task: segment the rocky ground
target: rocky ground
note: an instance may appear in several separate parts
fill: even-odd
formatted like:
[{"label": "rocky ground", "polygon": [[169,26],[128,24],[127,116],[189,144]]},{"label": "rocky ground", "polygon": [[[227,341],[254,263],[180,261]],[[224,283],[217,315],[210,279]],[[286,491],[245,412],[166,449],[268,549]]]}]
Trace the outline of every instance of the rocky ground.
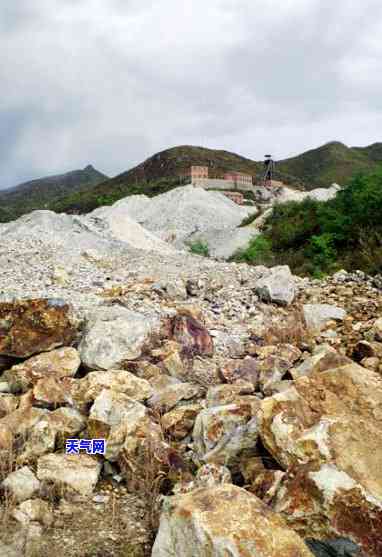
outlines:
[{"label": "rocky ground", "polygon": [[[382,278],[341,272],[321,281],[293,277],[288,267],[265,268],[219,262],[173,250],[140,250],[104,235],[97,245],[95,232],[65,219],[66,234],[58,234],[56,217],[42,215],[34,229],[22,223],[7,229],[0,243],[0,551],[1,557],[39,557],[53,552],[59,557],[151,556],[156,557],[305,557],[380,557],[382,548]],[[67,439],[106,439],[106,455],[65,454],[65,443]]]}]

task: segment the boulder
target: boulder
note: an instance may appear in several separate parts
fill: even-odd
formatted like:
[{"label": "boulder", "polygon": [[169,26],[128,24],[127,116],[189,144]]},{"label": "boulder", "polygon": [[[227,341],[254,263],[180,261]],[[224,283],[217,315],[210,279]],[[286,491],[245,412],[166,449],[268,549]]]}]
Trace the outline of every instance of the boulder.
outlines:
[{"label": "boulder", "polygon": [[199,385],[179,381],[174,378],[164,378],[166,381],[160,378],[157,382],[152,382],[154,393],[148,401],[148,405],[153,409],[161,413],[169,412],[173,408],[182,401],[187,401],[199,399],[203,391]]},{"label": "boulder", "polygon": [[243,381],[241,384],[228,384],[212,386],[208,389],[206,399],[207,407],[220,406],[241,401],[244,401],[247,395],[252,395],[254,391],[252,384],[248,382],[247,383]]},{"label": "boulder", "polygon": [[329,369],[335,369],[341,366],[351,363],[351,360],[347,357],[338,353],[335,349],[325,343],[324,345],[320,345],[315,348],[311,357],[309,357],[297,367],[291,369],[290,372],[293,378],[296,379],[303,376],[307,376],[315,373],[325,371]]},{"label": "boulder", "polygon": [[104,389],[123,394],[134,400],[143,401],[147,399],[153,394],[153,390],[149,382],[136,376],[128,371],[124,370],[110,370],[108,371],[96,371],[89,373],[83,378],[72,383],[71,388],[71,395],[75,404],[81,408],[96,399]]},{"label": "boulder", "polygon": [[260,407],[260,401],[254,398],[250,401],[212,407],[201,411],[196,418],[193,433],[195,456],[200,462],[209,463],[214,463],[229,466],[236,465],[239,455],[246,449],[254,449],[258,438],[258,429],[256,413]]},{"label": "boulder", "polygon": [[295,280],[288,266],[276,266],[271,269],[261,278],[255,283],[255,291],[262,300],[275,303],[279,305],[286,306],[292,303],[295,297],[297,290]]},{"label": "boulder", "polygon": [[209,356],[213,356],[214,350],[213,339],[203,324],[188,313],[179,311],[172,321],[172,336],[182,347],[185,352],[188,352],[194,355]]},{"label": "boulder", "polygon": [[375,373],[353,363],[295,380],[292,387],[286,391],[263,400],[259,417],[259,431],[265,447],[287,472],[285,479],[276,496],[274,509],[285,516],[289,524],[305,537],[349,537],[361,546],[367,556],[376,557],[382,554],[382,541],[379,534],[382,524],[382,469],[379,461],[382,450],[382,379]]},{"label": "boulder", "polygon": [[[119,438],[119,429],[122,424],[123,427],[126,420],[132,424],[146,417],[147,410],[143,405],[124,394],[119,392],[104,389],[96,398],[90,410],[88,421],[88,432],[95,438],[99,438],[103,437],[108,439],[107,448],[107,458],[113,454],[114,458],[117,456],[116,451],[116,438]],[[120,440],[120,449],[123,443],[123,436]],[[111,440],[114,439],[114,444]]]},{"label": "boulder", "polygon": [[25,392],[34,385],[41,379],[48,378],[56,378],[71,377],[75,375],[79,368],[81,361],[76,348],[64,347],[34,356],[20,364],[14,366],[3,374],[3,378],[7,381],[11,388],[12,392]]},{"label": "boulder", "polygon": [[40,483],[33,472],[26,465],[8,475],[6,479],[1,484],[3,488],[10,492],[17,502],[21,502],[31,498],[40,490]]},{"label": "boulder", "polygon": [[40,421],[46,421],[47,410],[36,408],[30,406],[22,409],[17,409],[4,417],[0,421],[0,449],[10,449],[17,437],[24,440],[30,439],[33,430]]},{"label": "boulder", "polygon": [[73,438],[86,428],[87,422],[86,417],[80,413],[76,408],[62,407],[47,414],[47,417],[52,427],[57,432],[56,442],[60,445],[64,445],[67,438]]},{"label": "boulder", "polygon": [[98,480],[102,466],[100,462],[86,454],[82,453],[77,455],[52,454],[43,456],[38,459],[37,470],[37,478],[41,481],[48,481],[58,486],[64,486],[76,492],[86,496],[91,494]]},{"label": "boulder", "polygon": [[220,377],[224,382],[232,384],[251,384],[254,390],[257,388],[259,379],[259,366],[257,360],[249,356],[248,356],[243,359],[228,359],[221,363],[219,369]]},{"label": "boulder", "polygon": [[372,327],[375,337],[375,339],[380,342],[382,341],[382,317],[376,320],[373,325],[373,329]]},{"label": "boulder", "polygon": [[270,504],[274,498],[285,475],[285,471],[269,469],[265,469],[257,474],[249,488],[248,488],[250,492],[254,494],[262,500],[265,504]]},{"label": "boulder", "polygon": [[161,424],[164,431],[176,439],[182,439],[188,435],[191,431],[193,429],[196,417],[202,409],[201,404],[187,404],[180,406],[163,415],[161,419]]},{"label": "boulder", "polygon": [[232,483],[232,478],[230,470],[224,466],[213,464],[206,464],[199,468],[194,479],[190,481],[181,481],[176,484],[173,489],[174,494],[187,493],[195,489],[203,487],[206,488],[210,488],[228,483]]},{"label": "boulder", "polygon": [[99,308],[88,317],[83,337],[79,346],[79,350],[82,361],[86,367],[92,370],[101,370],[120,369],[122,364],[126,361],[137,359],[141,354],[144,347],[149,341],[150,337],[159,327],[159,321],[118,306]]},{"label": "boulder", "polygon": [[158,533],[152,551],[152,557],[228,557],[312,557],[311,553],[299,536],[287,527],[282,518],[274,513],[257,498],[241,488],[228,484],[208,488],[200,488],[185,494],[176,495],[167,499],[164,505]]},{"label": "boulder", "polygon": [[76,335],[76,325],[73,318],[71,308],[65,301],[58,299],[31,299],[5,302],[0,302],[0,355],[21,358],[26,358],[34,354],[48,351],[60,346],[71,344]]},{"label": "boulder", "polygon": [[322,330],[327,322],[331,320],[338,321],[342,321],[348,313],[343,309],[334,305],[326,304],[305,304],[303,307],[304,320],[309,331],[316,334]]},{"label": "boulder", "polygon": [[73,384],[71,378],[60,378],[52,376],[46,377],[37,380],[32,391],[34,400],[38,402],[40,405],[49,407],[64,404],[72,404],[71,388]]},{"label": "boulder", "polygon": [[12,394],[0,393],[0,419],[17,409],[18,403],[18,399],[13,395]]},{"label": "boulder", "polygon": [[48,503],[40,499],[35,499],[29,500],[23,502],[13,511],[12,515],[15,519],[15,520],[24,525],[27,525],[31,522],[38,522],[47,527],[53,523],[53,515]]}]

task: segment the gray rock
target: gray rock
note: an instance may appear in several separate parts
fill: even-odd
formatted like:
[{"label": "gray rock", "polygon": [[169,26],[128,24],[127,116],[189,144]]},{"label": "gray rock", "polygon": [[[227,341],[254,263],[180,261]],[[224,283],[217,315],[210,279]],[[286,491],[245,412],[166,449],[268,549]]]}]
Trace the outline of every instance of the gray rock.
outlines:
[{"label": "gray rock", "polygon": [[17,502],[21,502],[31,498],[40,488],[40,483],[32,471],[26,466],[25,466],[8,475],[6,479],[2,483],[2,487],[6,488],[15,498]]},{"label": "gray rock", "polygon": [[342,321],[348,313],[343,309],[334,305],[326,304],[305,304],[303,307],[303,313],[306,325],[308,329],[312,332],[319,332],[329,320]]},{"label": "gray rock", "polygon": [[266,275],[258,280],[255,285],[255,290],[256,292],[262,300],[275,303],[283,306],[288,305],[294,300],[296,293],[296,284],[293,276],[288,266],[276,266],[269,271]]},{"label": "gray rock", "polygon": [[157,330],[160,323],[153,318],[149,318],[121,307],[114,306],[98,309],[89,316],[84,335],[79,346],[79,350],[82,362],[90,369],[101,370],[118,369],[124,361],[137,359],[141,354],[143,346],[149,339],[150,334]]}]

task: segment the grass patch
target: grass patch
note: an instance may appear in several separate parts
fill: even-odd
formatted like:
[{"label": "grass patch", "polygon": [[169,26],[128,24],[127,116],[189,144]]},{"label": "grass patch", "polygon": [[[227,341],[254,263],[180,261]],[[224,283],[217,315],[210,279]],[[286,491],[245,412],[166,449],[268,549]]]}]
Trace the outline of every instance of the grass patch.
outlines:
[{"label": "grass patch", "polygon": [[189,242],[188,246],[191,253],[202,256],[207,257],[209,256],[209,248],[207,243],[200,241]]}]

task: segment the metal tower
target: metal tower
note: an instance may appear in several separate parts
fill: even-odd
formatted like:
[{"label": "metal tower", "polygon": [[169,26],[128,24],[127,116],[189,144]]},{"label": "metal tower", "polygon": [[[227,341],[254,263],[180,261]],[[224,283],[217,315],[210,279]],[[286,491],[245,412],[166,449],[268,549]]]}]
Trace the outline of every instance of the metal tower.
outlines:
[{"label": "metal tower", "polygon": [[271,186],[272,181],[275,168],[275,164],[273,158],[272,160],[272,155],[268,154],[266,156],[265,154],[264,167],[264,172],[262,181],[262,185],[265,187]]}]

